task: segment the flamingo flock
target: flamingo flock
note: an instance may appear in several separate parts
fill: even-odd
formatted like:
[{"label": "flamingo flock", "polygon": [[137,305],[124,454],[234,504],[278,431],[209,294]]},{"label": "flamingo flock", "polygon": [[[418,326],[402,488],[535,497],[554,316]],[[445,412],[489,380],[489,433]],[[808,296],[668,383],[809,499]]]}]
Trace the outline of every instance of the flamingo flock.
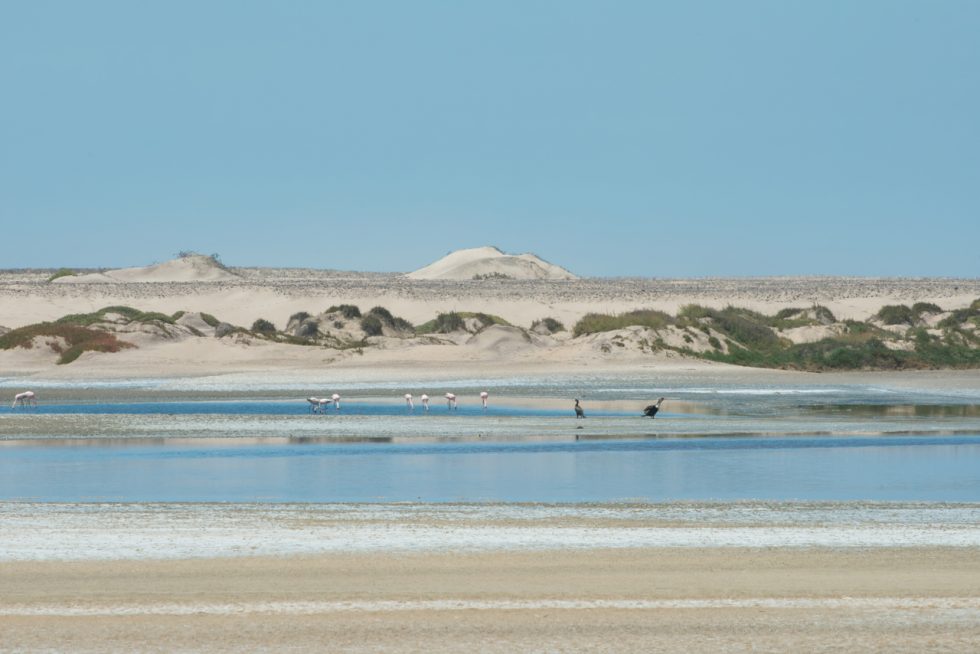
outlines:
[{"label": "flamingo flock", "polygon": [[[311,414],[325,414],[329,404],[333,403],[335,409],[340,410],[340,395],[335,393],[328,397],[321,398],[314,396],[306,398]],[[452,411],[458,410],[458,396],[451,392],[447,392],[443,395],[447,401],[447,410]],[[406,404],[407,412],[412,413],[415,408],[414,397],[413,393],[405,393],[403,397]],[[424,393],[419,396],[423,410],[428,414],[430,407],[430,396]],[[483,410],[487,411],[489,394],[487,391],[481,391],[479,396]]]},{"label": "flamingo flock", "polygon": [[[313,396],[306,398],[311,414],[325,414],[329,404],[333,403],[335,410],[340,411],[340,394],[334,393],[329,397],[320,398]],[[12,411],[18,407],[37,407],[37,395],[32,391],[28,390],[15,395],[11,407]],[[661,397],[655,404],[645,407],[642,415],[652,418],[656,417],[665,398]],[[451,412],[458,409],[458,399],[455,393],[447,392],[443,395],[447,401],[447,410]],[[480,391],[479,396],[483,411],[488,410],[489,391]],[[576,418],[585,418],[585,412],[578,399],[575,399],[574,410]],[[405,393],[404,397],[408,411],[414,412],[414,399],[412,393]],[[428,394],[421,394],[420,399],[424,412],[429,413],[429,398]]]}]

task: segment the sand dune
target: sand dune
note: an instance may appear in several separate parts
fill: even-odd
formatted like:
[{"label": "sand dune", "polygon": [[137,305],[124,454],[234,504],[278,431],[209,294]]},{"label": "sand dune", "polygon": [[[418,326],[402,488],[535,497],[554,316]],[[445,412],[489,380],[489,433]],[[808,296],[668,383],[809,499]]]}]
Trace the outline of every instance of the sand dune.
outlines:
[{"label": "sand dune", "polygon": [[466,280],[492,277],[528,280],[535,279],[569,280],[578,278],[563,268],[545,261],[533,254],[508,255],[494,247],[482,247],[455,251],[433,263],[406,275],[412,279],[445,279]]},{"label": "sand dune", "polygon": [[165,262],[148,266],[118,269],[97,273],[64,276],[55,279],[53,283],[69,284],[74,283],[125,283],[162,282],[211,282],[235,280],[239,277],[224,267],[212,257],[201,255],[189,255]]}]

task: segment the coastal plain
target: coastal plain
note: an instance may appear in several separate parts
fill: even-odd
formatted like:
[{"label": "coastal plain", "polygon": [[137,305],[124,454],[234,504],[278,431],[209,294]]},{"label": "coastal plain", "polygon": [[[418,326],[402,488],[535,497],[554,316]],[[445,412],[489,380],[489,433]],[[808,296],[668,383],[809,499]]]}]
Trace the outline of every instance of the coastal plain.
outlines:
[{"label": "coastal plain", "polygon": [[[488,502],[474,506],[397,502],[374,506],[339,504],[40,502],[6,499],[0,505],[0,651],[351,651],[652,651],[973,652],[980,649],[980,530],[975,503],[821,504],[787,502],[554,504]],[[48,439],[65,441],[284,438],[285,431],[303,438],[470,439],[545,436],[577,442],[563,418],[434,417],[429,425],[401,416],[306,416],[304,397],[340,389],[347,401],[403,403],[404,392],[458,390],[472,404],[479,389],[490,388],[492,402],[551,409],[583,395],[591,411],[628,412],[643,406],[654,389],[686,389],[683,399],[639,432],[622,418],[590,418],[579,436],[604,439],[646,436],[655,423],[661,438],[745,435],[856,437],[869,433],[976,434],[980,375],[976,369],[813,373],[740,367],[685,356],[675,351],[610,347],[608,339],[557,334],[539,340],[502,332],[376,338],[363,347],[342,348],[268,341],[250,336],[167,338],[155,334],[126,334],[139,346],[115,352],[87,352],[66,365],[47,346],[0,351],[0,387],[10,393],[33,387],[44,404],[254,400],[296,403],[297,415],[132,415],[10,412],[0,415],[1,454]],[[549,316],[570,327],[585,314],[653,309],[673,313],[686,305],[737,306],[770,314],[789,307],[826,306],[840,319],[867,320],[884,305],[929,302],[953,312],[980,298],[980,280],[813,278],[703,279],[414,279],[402,275],[302,269],[232,268],[232,276],[165,281],[130,276],[122,280],[49,283],[52,271],[0,272],[0,326],[15,328],[119,305],[160,313],[196,312],[246,327],[261,317],[282,328],[297,312],[319,313],[334,305],[381,306],[417,325],[448,311],[493,313],[522,331]],[[769,415],[743,412],[753,392],[766,393],[758,406],[800,408],[794,398],[831,387],[839,398],[854,388],[898,394],[902,403],[873,414]],[[732,389],[745,394],[733,412],[725,399]]]}]

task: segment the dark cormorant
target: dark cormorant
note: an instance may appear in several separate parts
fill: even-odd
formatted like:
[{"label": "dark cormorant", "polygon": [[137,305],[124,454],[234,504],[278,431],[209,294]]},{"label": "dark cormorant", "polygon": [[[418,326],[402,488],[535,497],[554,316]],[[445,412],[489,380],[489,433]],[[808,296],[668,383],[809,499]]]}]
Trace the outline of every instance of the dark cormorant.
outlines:
[{"label": "dark cormorant", "polygon": [[576,416],[576,418],[586,418],[584,410],[580,405],[578,399],[575,399],[575,404],[574,408]]},{"label": "dark cormorant", "polygon": [[661,404],[665,398],[661,397],[655,405],[650,405],[646,407],[643,412],[643,415],[649,417],[654,418],[660,409]]}]

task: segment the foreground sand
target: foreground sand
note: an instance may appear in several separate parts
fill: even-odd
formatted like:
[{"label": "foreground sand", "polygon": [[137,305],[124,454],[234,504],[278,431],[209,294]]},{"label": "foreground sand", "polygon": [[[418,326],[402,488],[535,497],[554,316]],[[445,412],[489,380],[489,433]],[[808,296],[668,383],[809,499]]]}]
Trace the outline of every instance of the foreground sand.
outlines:
[{"label": "foreground sand", "polygon": [[0,569],[0,651],[498,651],[775,651],[972,651],[980,650],[980,555],[972,548],[880,549],[653,549],[468,553],[345,553],[311,557],[213,559],[164,561],[6,562]]}]

